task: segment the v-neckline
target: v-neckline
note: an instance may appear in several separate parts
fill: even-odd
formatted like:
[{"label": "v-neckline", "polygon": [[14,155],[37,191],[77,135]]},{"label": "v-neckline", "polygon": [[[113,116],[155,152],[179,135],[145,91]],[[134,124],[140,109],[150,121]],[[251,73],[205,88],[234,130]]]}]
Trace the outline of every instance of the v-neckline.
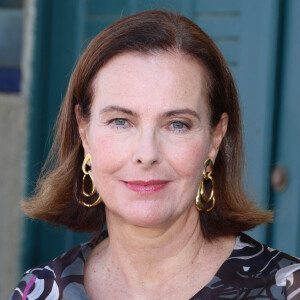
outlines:
[{"label": "v-neckline", "polygon": [[[224,260],[224,261],[218,269],[217,271],[209,282],[204,286],[193,296],[188,300],[196,300],[200,299],[199,297],[203,296],[203,294],[206,288],[208,288],[215,282],[219,275],[227,264],[233,257],[234,259],[234,255],[236,252],[236,250],[239,250],[240,239],[242,235],[249,237],[246,234],[240,233],[236,236],[235,241],[235,243],[233,249],[227,259]],[[101,235],[97,239],[86,244],[93,247],[90,248],[90,252],[94,249],[93,248],[106,238],[108,237],[108,235],[107,231],[105,231],[101,233]],[[84,264],[83,266],[83,270],[84,272],[84,267],[88,257],[90,253],[88,253],[88,254],[85,258]],[[83,282],[82,283],[83,287],[87,297],[90,299],[86,290],[84,286]],[[84,275],[83,277],[83,281],[84,281]]]}]

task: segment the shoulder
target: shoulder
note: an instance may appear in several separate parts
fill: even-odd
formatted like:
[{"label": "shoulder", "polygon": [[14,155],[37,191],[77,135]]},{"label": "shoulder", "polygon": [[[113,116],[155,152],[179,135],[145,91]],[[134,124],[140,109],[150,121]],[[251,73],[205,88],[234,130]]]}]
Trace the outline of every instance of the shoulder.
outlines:
[{"label": "shoulder", "polygon": [[[84,299],[83,275],[85,262],[94,245],[93,243],[89,242],[73,248],[56,258],[52,261],[31,269],[26,272],[16,288],[10,300],[33,299],[60,299],[63,297],[64,299]],[[76,298],[73,295],[76,294]]]},{"label": "shoulder", "polygon": [[261,243],[255,240],[249,236],[243,233],[237,235],[236,242],[234,249],[229,259],[231,260],[242,261],[250,265],[255,268],[255,270],[261,273],[270,273],[271,270],[278,271],[286,268],[295,270],[299,267],[300,270],[300,259],[280,251],[276,250]]},{"label": "shoulder", "polygon": [[[253,284],[253,286],[258,286],[262,285],[273,291],[274,294],[278,293],[287,296],[293,291],[298,289],[299,297],[300,295],[300,259],[269,247],[257,241],[245,234],[241,234],[237,236],[235,247],[231,255],[227,261],[230,262],[230,267],[234,266],[234,269],[247,278],[247,284]],[[277,299],[282,299],[278,297]]]},{"label": "shoulder", "polygon": [[211,281],[196,295],[192,299],[231,299],[268,299],[273,300],[296,299],[300,299],[300,260],[297,258],[271,248],[253,239],[245,234],[241,233],[236,238],[236,242],[233,250],[231,254],[222,265]]}]

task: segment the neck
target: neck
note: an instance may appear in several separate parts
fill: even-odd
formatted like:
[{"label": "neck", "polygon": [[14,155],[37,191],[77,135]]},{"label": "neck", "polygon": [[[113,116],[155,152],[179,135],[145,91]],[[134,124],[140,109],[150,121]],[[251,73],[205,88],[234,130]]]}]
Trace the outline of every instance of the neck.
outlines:
[{"label": "neck", "polygon": [[109,235],[109,244],[107,250],[110,260],[117,264],[128,285],[135,289],[136,287],[149,288],[157,287],[165,281],[170,280],[177,274],[189,268],[197,259],[202,252],[205,244],[205,240],[200,229],[200,221],[199,214],[193,207],[173,223],[167,224],[153,228],[144,228],[127,224],[113,215],[107,212],[107,223]]}]

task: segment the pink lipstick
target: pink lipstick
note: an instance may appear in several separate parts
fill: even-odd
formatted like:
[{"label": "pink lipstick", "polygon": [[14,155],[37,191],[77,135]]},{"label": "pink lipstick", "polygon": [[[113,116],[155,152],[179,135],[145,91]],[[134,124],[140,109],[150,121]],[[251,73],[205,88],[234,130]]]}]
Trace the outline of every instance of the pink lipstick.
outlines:
[{"label": "pink lipstick", "polygon": [[148,194],[156,192],[165,188],[169,181],[163,180],[157,180],[143,181],[139,180],[137,181],[124,181],[125,185],[131,190],[137,192],[137,193]]}]

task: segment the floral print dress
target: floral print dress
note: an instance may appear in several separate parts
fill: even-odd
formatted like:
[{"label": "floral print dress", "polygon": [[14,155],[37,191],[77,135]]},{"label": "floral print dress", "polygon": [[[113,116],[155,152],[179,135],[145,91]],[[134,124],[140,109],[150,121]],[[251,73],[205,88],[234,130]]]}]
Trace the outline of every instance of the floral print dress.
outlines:
[{"label": "floral print dress", "polygon": [[[256,241],[247,235],[242,233],[236,236],[236,244],[231,254],[221,266],[210,282],[189,300],[230,299],[277,299],[300,300],[300,259],[291,256],[270,248]],[[24,275],[11,297],[10,300],[86,300],[90,299],[85,290],[83,283],[84,266],[87,258],[96,243],[89,242],[73,248],[55,259],[51,262],[29,270]],[[102,238],[107,237],[107,233],[103,233]],[[100,295],[98,299],[102,299]]]}]

